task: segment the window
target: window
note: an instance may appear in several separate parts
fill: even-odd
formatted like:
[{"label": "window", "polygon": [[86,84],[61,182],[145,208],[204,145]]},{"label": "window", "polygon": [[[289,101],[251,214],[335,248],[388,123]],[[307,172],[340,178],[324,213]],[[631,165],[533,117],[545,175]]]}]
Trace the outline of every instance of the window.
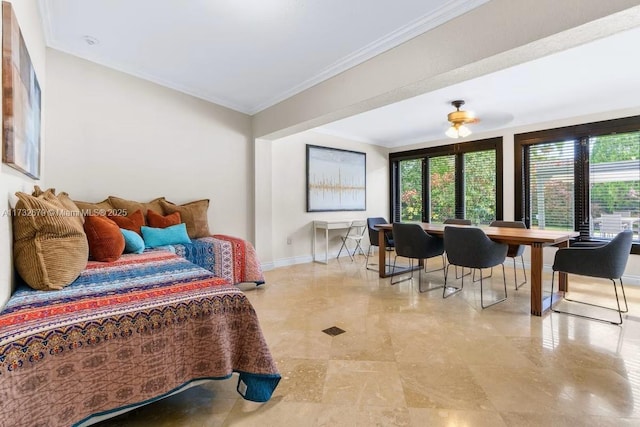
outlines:
[{"label": "window", "polygon": [[413,159],[399,162],[400,174],[400,179],[399,183],[401,191],[400,195],[401,201],[401,208],[400,215],[401,221],[421,221],[422,217],[422,163],[421,159]]},{"label": "window", "polygon": [[637,232],[640,222],[640,116],[516,135],[516,218],[522,218],[530,228],[572,230],[580,231],[579,240],[594,241],[609,240],[622,230],[629,229],[634,232],[634,244],[633,253],[640,253],[640,239]]},{"label": "window", "polygon": [[455,155],[448,155],[428,158],[429,166],[429,187],[430,191],[428,196],[429,204],[429,211],[428,222],[441,223],[448,218],[455,218],[455,190],[456,186],[455,177]]},{"label": "window", "polygon": [[574,147],[576,142],[572,141],[543,143],[529,147],[529,182],[528,186],[530,190],[530,228],[551,229],[574,231]]},{"label": "window", "polygon": [[391,218],[395,221],[416,221],[441,223],[448,218],[467,218],[478,224],[488,225],[493,219],[502,219],[502,138],[493,139],[394,153],[390,153],[391,187]]},{"label": "window", "polygon": [[[620,229],[632,229],[634,233],[634,239],[639,241],[638,236],[638,224],[640,220],[640,131],[589,138],[589,182],[590,236],[607,237]],[[616,214],[621,217],[615,219]]]},{"label": "window", "polygon": [[464,154],[464,173],[465,183],[464,187],[465,213],[465,218],[471,219],[474,223],[482,225],[489,225],[492,221],[496,219],[496,205],[495,201],[496,187],[496,158],[494,150],[487,150]]}]

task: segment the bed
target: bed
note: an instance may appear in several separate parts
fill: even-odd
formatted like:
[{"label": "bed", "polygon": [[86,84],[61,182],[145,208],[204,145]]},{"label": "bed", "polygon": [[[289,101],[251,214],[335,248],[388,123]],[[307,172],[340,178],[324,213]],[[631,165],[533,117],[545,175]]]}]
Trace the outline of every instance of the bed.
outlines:
[{"label": "bed", "polygon": [[238,372],[238,392],[247,400],[267,402],[281,378],[263,337],[255,311],[244,294],[226,279],[206,270],[171,252],[156,250],[137,254],[124,255],[114,263],[90,262],[77,280],[61,291],[37,291],[23,285],[18,288],[0,314],[0,424],[15,426],[39,425],[54,426],[82,425],[95,418],[160,399],[196,381],[204,379],[225,379]]},{"label": "bed", "polygon": [[218,234],[213,236],[195,239],[189,244],[182,244],[172,245],[170,250],[178,255],[199,266],[212,272],[215,276],[224,278],[233,284],[254,282],[258,286],[264,283],[263,273],[254,248],[247,240],[225,235]]}]

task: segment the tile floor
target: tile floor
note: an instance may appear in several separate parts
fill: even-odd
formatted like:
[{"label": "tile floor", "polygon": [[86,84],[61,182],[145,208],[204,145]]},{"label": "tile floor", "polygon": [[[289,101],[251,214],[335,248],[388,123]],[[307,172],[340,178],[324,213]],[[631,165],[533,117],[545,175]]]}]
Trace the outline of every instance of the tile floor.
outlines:
[{"label": "tile floor", "polygon": [[[443,301],[440,290],[419,294],[416,279],[393,286],[364,267],[364,257],[357,257],[355,263],[347,259],[333,260],[327,265],[313,263],[266,271],[267,285],[258,288],[248,287],[246,293],[257,311],[264,333],[283,378],[269,403],[260,404],[244,401],[235,392],[237,378],[209,383],[101,423],[100,426],[525,426],[640,426],[640,287],[627,286],[630,311],[622,327],[554,313],[532,318],[529,314],[530,287],[513,290],[512,268],[507,268],[509,300],[484,310],[479,307],[479,285],[466,282],[464,291]],[[576,276],[570,276],[571,289],[586,296],[612,295],[611,285],[604,282],[586,282]],[[502,286],[502,274],[499,268],[488,283],[497,296]],[[422,276],[434,286],[443,282],[441,271]],[[347,331],[333,338],[321,331],[334,325]]]}]

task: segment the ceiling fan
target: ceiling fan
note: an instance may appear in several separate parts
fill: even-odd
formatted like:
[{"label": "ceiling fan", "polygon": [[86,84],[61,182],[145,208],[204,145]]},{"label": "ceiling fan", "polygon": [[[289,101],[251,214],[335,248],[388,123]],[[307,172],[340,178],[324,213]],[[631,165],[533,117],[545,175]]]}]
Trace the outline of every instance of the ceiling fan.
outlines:
[{"label": "ceiling fan", "polygon": [[475,117],[474,112],[460,110],[460,107],[466,103],[462,100],[457,100],[450,102],[457,110],[448,114],[448,121],[452,124],[445,133],[448,137],[455,138],[462,138],[471,134],[471,132],[465,124],[471,124],[478,123],[479,119]]}]

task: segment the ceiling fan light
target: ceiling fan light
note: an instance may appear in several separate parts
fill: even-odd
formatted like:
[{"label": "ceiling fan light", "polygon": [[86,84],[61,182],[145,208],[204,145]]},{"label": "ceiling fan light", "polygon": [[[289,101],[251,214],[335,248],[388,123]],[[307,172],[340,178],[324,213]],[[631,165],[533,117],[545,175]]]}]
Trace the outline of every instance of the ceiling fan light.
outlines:
[{"label": "ceiling fan light", "polygon": [[468,136],[472,133],[471,132],[467,126],[463,125],[462,125],[458,127],[458,135],[463,138]]},{"label": "ceiling fan light", "polygon": [[451,138],[459,138],[458,131],[453,125],[445,132],[446,136],[447,136]]},{"label": "ceiling fan light", "polygon": [[475,123],[478,121],[475,117],[474,113],[472,112],[460,110],[460,107],[466,103],[462,100],[456,100],[451,103],[457,110],[448,114],[447,118],[451,125],[451,127],[444,133],[451,138],[463,138],[469,136],[471,133],[470,129],[464,124],[469,123]]}]

